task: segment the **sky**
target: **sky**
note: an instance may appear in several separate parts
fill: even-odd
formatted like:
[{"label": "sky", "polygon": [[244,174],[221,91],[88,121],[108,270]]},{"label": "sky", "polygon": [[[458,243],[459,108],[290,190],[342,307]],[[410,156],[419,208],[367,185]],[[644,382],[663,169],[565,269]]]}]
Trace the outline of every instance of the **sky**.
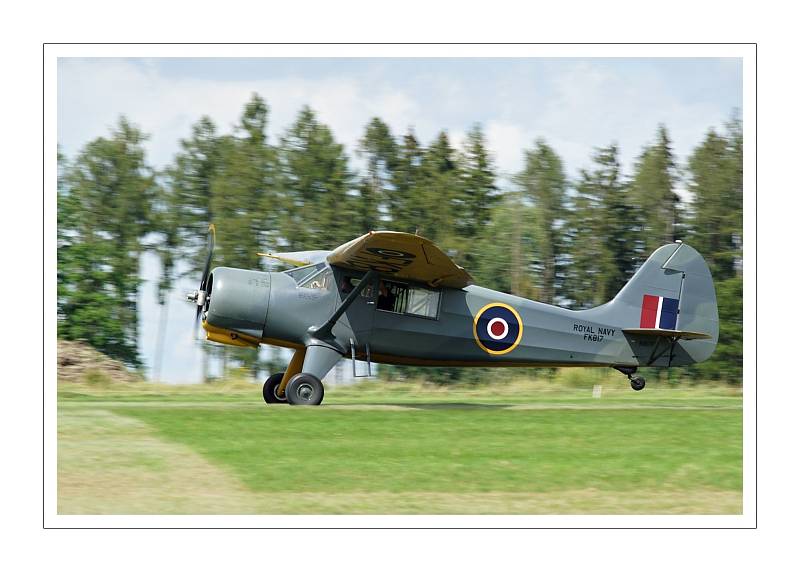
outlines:
[{"label": "sky", "polygon": [[[179,147],[179,139],[189,137],[191,125],[203,115],[211,116],[221,132],[230,132],[253,91],[263,95],[270,108],[268,135],[275,144],[305,104],[310,106],[345,146],[356,170],[360,165],[354,151],[368,121],[378,115],[399,136],[412,127],[422,143],[429,143],[443,128],[457,147],[474,123],[482,124],[503,186],[523,167],[524,150],[543,137],[560,155],[571,178],[589,166],[593,149],[614,142],[619,145],[624,172],[630,173],[642,147],[653,142],[659,122],[667,126],[679,164],[683,164],[709,128],[722,129],[734,111],[742,107],[742,64],[739,58],[292,58],[164,58],[158,59],[60,58],[58,64],[58,139],[62,152],[71,160],[91,139],[106,135],[122,114],[150,136],[145,145],[148,162],[157,170],[169,165]],[[178,283],[168,302],[167,344],[161,378],[169,383],[190,383],[200,381],[200,349],[190,338],[194,309],[184,300],[185,293],[197,287],[198,280]],[[145,280],[140,298],[140,349],[146,366],[152,366],[159,312],[153,289],[159,262],[151,254],[144,258],[142,273]]]}]

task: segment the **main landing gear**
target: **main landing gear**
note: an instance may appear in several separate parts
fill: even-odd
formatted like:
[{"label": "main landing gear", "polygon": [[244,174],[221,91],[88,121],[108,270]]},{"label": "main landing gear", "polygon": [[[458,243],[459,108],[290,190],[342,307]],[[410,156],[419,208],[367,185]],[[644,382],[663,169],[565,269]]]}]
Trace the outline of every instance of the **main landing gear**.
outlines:
[{"label": "main landing gear", "polygon": [[[308,329],[308,340],[306,345],[296,350],[285,372],[271,376],[265,383],[263,389],[264,400],[269,404],[286,402],[292,405],[320,405],[324,396],[324,388],[321,380],[336,364],[343,356],[345,351],[332,333],[332,329],[347,309],[368,285],[373,283],[377,275],[375,270],[369,270],[361,279],[359,283],[347,296],[326,322],[319,326],[313,326]],[[351,340],[351,352],[353,346]]]},{"label": "main landing gear", "polygon": [[631,388],[636,391],[641,391],[645,386],[645,378],[638,375],[634,375],[638,368],[634,366],[614,366],[614,368],[627,376],[630,381]]},{"label": "main landing gear", "polygon": [[265,402],[270,405],[276,404],[307,405],[318,405],[322,402],[324,395],[324,388],[322,382],[314,375],[307,373],[299,373],[290,378],[286,386],[283,397],[279,393],[279,389],[284,373],[282,372],[271,375],[265,382],[262,389],[262,394]]},{"label": "main landing gear", "polygon": [[278,389],[283,378],[284,372],[280,372],[272,375],[264,382],[262,392],[264,400],[267,404],[279,404],[288,402],[286,396],[280,396],[278,393]]}]

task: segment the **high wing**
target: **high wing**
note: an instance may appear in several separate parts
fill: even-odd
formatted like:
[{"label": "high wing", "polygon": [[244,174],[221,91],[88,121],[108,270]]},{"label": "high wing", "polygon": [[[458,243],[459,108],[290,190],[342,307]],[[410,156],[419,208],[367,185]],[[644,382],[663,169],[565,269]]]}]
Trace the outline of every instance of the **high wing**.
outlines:
[{"label": "high wing", "polygon": [[317,250],[312,251],[282,252],[257,253],[258,256],[270,258],[295,266],[304,266],[318,263],[324,261],[332,251]]},{"label": "high wing", "polygon": [[428,239],[412,234],[388,231],[372,231],[338,247],[327,256],[327,261],[332,265],[362,271],[374,270],[381,274],[423,283],[433,287],[441,286],[460,289],[472,283],[473,279],[463,268],[457,265],[435,245]]}]

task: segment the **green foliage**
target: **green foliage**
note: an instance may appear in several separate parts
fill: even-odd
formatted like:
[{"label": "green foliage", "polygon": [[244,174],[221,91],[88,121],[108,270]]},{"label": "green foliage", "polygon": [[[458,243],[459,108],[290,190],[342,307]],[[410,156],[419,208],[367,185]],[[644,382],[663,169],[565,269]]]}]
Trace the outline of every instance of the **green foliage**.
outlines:
[{"label": "green foliage", "polygon": [[392,230],[415,233],[418,229],[418,223],[424,215],[423,207],[418,197],[423,187],[423,171],[422,167],[423,149],[413,132],[409,130],[398,149],[398,155],[396,165],[392,174],[392,183],[394,191],[388,209],[390,216]]},{"label": "green foliage", "polygon": [[382,228],[382,224],[391,210],[390,206],[394,199],[394,188],[392,184],[392,177],[398,163],[398,146],[395,141],[388,126],[376,117],[369,122],[364,135],[359,144],[358,154],[366,159],[367,163],[366,174],[362,178],[359,188],[360,192],[358,213],[362,232]]},{"label": "green foliage", "polygon": [[274,205],[281,209],[281,236],[291,250],[305,250],[335,247],[353,238],[352,220],[346,213],[353,212],[355,198],[349,194],[353,180],[343,146],[335,141],[330,128],[319,122],[314,112],[307,105],[300,112],[295,122],[281,140],[278,150],[278,188],[281,202]]},{"label": "green foliage", "polygon": [[531,201],[535,208],[532,220],[533,238],[536,246],[535,263],[532,273],[536,288],[536,298],[546,303],[553,303],[556,296],[556,290],[560,285],[557,280],[564,250],[561,225],[566,214],[565,204],[567,187],[567,181],[561,160],[552,148],[540,139],[535,144],[534,150],[525,151],[525,168],[517,177],[516,182],[521,188],[524,196]]},{"label": "green foliage", "polygon": [[701,379],[723,380],[731,384],[741,384],[743,372],[743,281],[741,277],[734,277],[715,282],[720,325],[719,332],[719,340],[713,356],[705,362],[692,366],[692,374]]},{"label": "green foliage", "polygon": [[702,143],[689,158],[689,188],[693,195],[689,240],[705,257],[716,281],[741,274],[743,201],[742,160],[743,139],[741,122],[734,118],[728,125],[728,134],[719,135],[711,129]]},{"label": "green foliage", "polygon": [[485,227],[491,219],[493,209],[499,199],[493,160],[486,146],[485,136],[480,126],[476,125],[468,132],[463,150],[457,154],[456,166],[460,183],[451,203],[452,212],[458,213],[454,221],[454,246],[456,262],[470,269],[478,264],[479,256],[475,245]]},{"label": "green foliage", "polygon": [[637,162],[631,186],[631,198],[636,207],[635,213],[639,223],[637,240],[641,245],[641,251],[646,255],[653,251],[663,244],[672,242],[677,238],[676,234],[679,224],[679,196],[673,191],[678,177],[677,168],[666,127],[659,125],[656,143],[644,149]]},{"label": "green foliage", "polygon": [[477,241],[481,246],[476,253],[476,266],[471,271],[479,284],[486,287],[523,297],[532,296],[534,289],[531,270],[534,258],[534,238],[533,234],[535,210],[523,200],[521,193],[517,192],[505,193],[494,208],[491,217]]},{"label": "green foliage", "polygon": [[173,214],[172,221],[178,236],[184,262],[188,263],[191,272],[198,272],[202,269],[205,258],[206,236],[209,223],[213,220],[213,213],[211,209],[211,182],[215,175],[218,163],[218,148],[216,129],[209,117],[202,117],[192,128],[192,137],[180,141],[181,151],[176,155],[173,165],[166,170],[166,182],[169,189],[169,209]]},{"label": "green foliage", "polygon": [[[605,303],[618,292],[642,261],[659,245],[681,236],[700,251],[709,263],[717,286],[721,325],[720,346],[710,361],[695,370],[709,378],[741,379],[742,155],[742,122],[734,116],[723,135],[711,130],[692,154],[685,169],[691,200],[683,203],[675,190],[681,178],[666,126],[658,126],[655,142],[642,149],[630,178],[622,172],[617,145],[596,149],[591,166],[569,181],[558,153],[541,138],[524,151],[524,168],[511,178],[511,185],[501,185],[481,125],[473,125],[459,150],[442,130],[426,147],[411,130],[398,138],[378,116],[369,121],[356,150],[364,168],[352,170],[344,148],[307,105],[274,145],[267,138],[270,108],[262,97],[253,93],[232,133],[220,133],[208,116],[199,118],[169,168],[157,175],[145,163],[143,147],[145,136],[123,118],[108,137],[91,140],[71,162],[59,154],[58,225],[58,294],[59,336],[83,340],[135,367],[142,364],[137,351],[137,310],[139,258],[144,248],[151,248],[163,262],[157,298],[163,304],[177,269],[198,278],[206,257],[206,236],[209,222],[218,226],[215,264],[249,268],[264,267],[257,251],[331,249],[366,231],[383,228],[420,234],[434,241],[483,286],[576,309]],[[248,349],[213,348],[225,367],[244,368],[254,376],[278,366],[274,354],[264,360]],[[424,370],[429,378],[440,383],[479,381],[487,376],[480,371],[444,368]],[[382,368],[383,375],[402,377],[418,375],[417,368]]]},{"label": "green foliage", "polygon": [[138,337],[137,300],[140,282],[139,273],[139,259],[144,247],[144,237],[154,229],[153,204],[159,192],[152,172],[146,164],[142,145],[146,137],[125,119],[121,118],[108,139],[100,137],[86,145],[73,163],[66,165],[59,154],[62,165],[58,193],[58,333],[65,339],[84,340],[108,355],[136,367],[142,365],[137,348]]},{"label": "green foliage", "polygon": [[636,232],[634,212],[628,187],[622,179],[618,147],[613,144],[607,147],[598,149],[593,158],[596,167],[590,172],[582,171],[567,218],[568,264],[566,272],[563,296],[579,308],[595,306],[609,301],[622,287],[635,271],[636,251],[634,236]]}]

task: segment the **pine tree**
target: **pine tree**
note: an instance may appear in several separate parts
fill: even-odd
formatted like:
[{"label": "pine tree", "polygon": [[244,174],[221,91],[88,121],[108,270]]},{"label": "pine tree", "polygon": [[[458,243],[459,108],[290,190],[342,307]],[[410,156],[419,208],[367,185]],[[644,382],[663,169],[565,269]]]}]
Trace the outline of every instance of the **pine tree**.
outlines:
[{"label": "pine tree", "polygon": [[59,321],[59,335],[67,339],[84,339],[99,350],[136,368],[142,365],[138,350],[138,320],[137,303],[140,283],[139,270],[140,256],[144,249],[143,238],[154,229],[152,209],[157,190],[152,171],[146,163],[143,146],[146,136],[122,117],[108,138],[100,137],[86,145],[60,179],[58,211]]},{"label": "pine tree", "polygon": [[175,157],[173,165],[167,169],[166,175],[169,192],[169,208],[172,213],[183,260],[188,263],[188,274],[195,276],[202,272],[206,256],[208,225],[215,220],[211,198],[211,185],[218,172],[220,162],[219,137],[216,132],[216,128],[210,118],[203,116],[192,128],[191,138],[180,141],[181,152]]},{"label": "pine tree", "polygon": [[593,158],[595,166],[592,172],[582,171],[572,202],[572,208],[568,217],[569,263],[565,278],[567,295],[578,308],[601,304],[611,299],[631,277],[635,269],[636,249],[633,237],[636,231],[627,187],[622,180],[618,146],[613,144],[607,147],[598,149]]},{"label": "pine tree", "polygon": [[743,372],[743,282],[742,273],[743,201],[743,137],[741,121],[735,116],[727,125],[727,134],[719,135],[713,129],[708,132],[704,140],[694,151],[689,160],[689,189],[692,193],[691,216],[688,226],[689,241],[702,254],[709,265],[715,284],[720,325],[718,346],[711,359],[693,368],[694,374],[706,378],[724,379],[731,383],[741,383]]},{"label": "pine tree", "polygon": [[353,238],[352,220],[347,213],[357,212],[354,203],[356,199],[350,193],[352,185],[352,175],[349,169],[347,156],[342,145],[336,142],[329,127],[319,122],[312,110],[306,106],[300,112],[297,119],[282,139],[279,150],[280,188],[283,198],[282,237],[292,249],[302,250],[324,248],[333,248]]},{"label": "pine tree", "polygon": [[711,129],[702,143],[695,150],[689,160],[689,189],[693,197],[691,208],[692,218],[690,223],[689,238],[694,247],[703,253],[708,262],[715,280],[721,280],[741,274],[742,218],[743,214],[742,195],[742,136],[741,123],[734,119],[729,123],[727,136],[719,135]]},{"label": "pine tree", "polygon": [[531,271],[535,248],[533,232],[534,210],[525,200],[521,192],[507,192],[500,196],[492,211],[490,220],[484,227],[475,243],[476,264],[468,269],[481,286],[524,297],[528,297],[534,295],[534,286]]},{"label": "pine tree", "polygon": [[423,187],[423,159],[424,149],[419,143],[413,131],[409,130],[403,138],[402,144],[397,149],[397,162],[392,174],[392,185],[394,189],[388,205],[388,210],[391,221],[391,228],[396,231],[415,233],[419,227],[419,223],[423,210],[420,200]]},{"label": "pine tree", "polygon": [[453,212],[455,216],[454,231],[459,243],[458,250],[462,253],[462,264],[471,269],[476,263],[477,239],[491,219],[492,210],[498,198],[498,191],[493,161],[486,146],[485,136],[480,126],[476,124],[468,133],[464,148],[457,156],[457,165],[459,180],[453,202]]},{"label": "pine tree", "polygon": [[546,303],[553,303],[556,293],[558,271],[563,262],[562,257],[564,247],[561,236],[561,227],[566,213],[565,206],[567,183],[561,160],[555,152],[542,140],[538,140],[533,149],[525,152],[525,168],[515,179],[527,199],[531,201],[535,208],[533,220],[533,233],[537,251],[536,258],[535,282],[537,286],[538,299]]},{"label": "pine tree", "polygon": [[215,264],[254,269],[261,267],[262,259],[256,254],[262,249],[271,249],[278,233],[274,227],[277,223],[275,209],[269,207],[276,202],[274,175],[275,171],[274,151],[267,143],[268,107],[261,97],[255,93],[246,105],[233,135],[221,137],[217,143],[217,166],[210,181],[210,207],[217,230],[218,252],[215,252]]},{"label": "pine tree", "polygon": [[390,205],[394,198],[392,182],[398,159],[398,147],[388,126],[378,118],[374,117],[367,126],[364,136],[359,143],[358,154],[367,160],[367,173],[362,179],[359,186],[360,194],[360,210],[361,230],[365,232],[383,227],[391,211]]},{"label": "pine tree", "polygon": [[[433,142],[423,153],[421,167],[421,178],[411,192],[416,213],[415,222],[419,234],[439,244],[446,252],[455,250],[459,246],[454,230],[455,226],[456,200],[461,190],[459,176],[455,159],[455,151],[450,144],[448,134],[442,130]],[[459,256],[463,256],[463,249],[454,253],[457,263]]]},{"label": "pine tree", "polygon": [[567,262],[565,271],[564,294],[569,301],[569,305],[576,308],[587,308],[603,302],[604,292],[597,292],[604,267],[603,262],[607,256],[605,245],[597,230],[601,224],[600,198],[596,194],[596,187],[591,172],[582,170],[568,211],[563,238],[567,244]]},{"label": "pine tree", "polygon": [[678,176],[677,167],[665,125],[659,125],[655,144],[644,149],[637,162],[631,188],[631,198],[636,207],[635,215],[639,223],[639,248],[643,254],[647,255],[665,243],[673,242],[677,237],[677,229],[680,225],[679,216],[680,211],[679,207],[680,199],[674,189]]}]

